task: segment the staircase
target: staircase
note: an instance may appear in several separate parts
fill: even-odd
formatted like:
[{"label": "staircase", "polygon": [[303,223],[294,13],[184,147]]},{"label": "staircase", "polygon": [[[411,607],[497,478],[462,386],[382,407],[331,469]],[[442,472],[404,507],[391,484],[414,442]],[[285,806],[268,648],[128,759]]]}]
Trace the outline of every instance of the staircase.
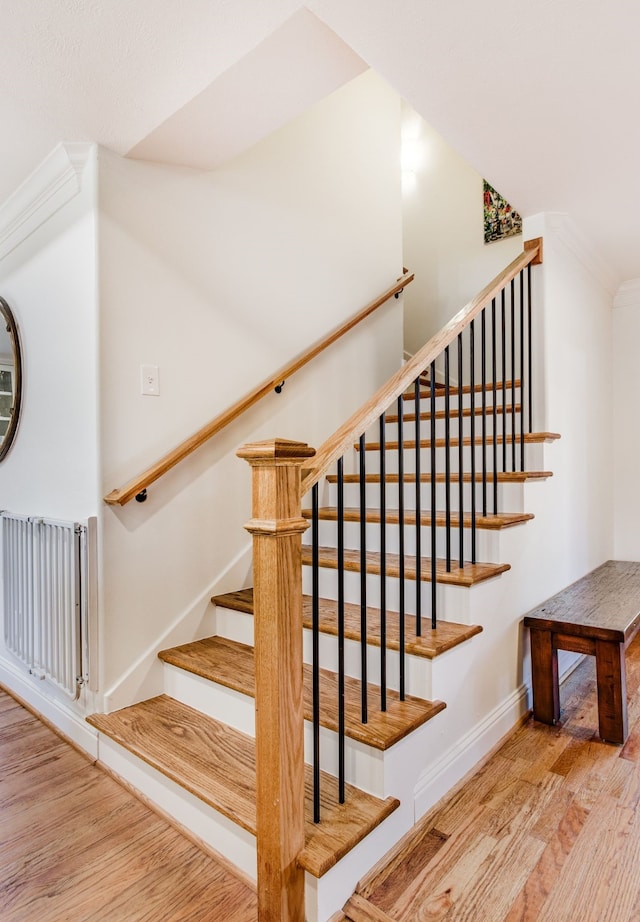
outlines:
[{"label": "staircase", "polygon": [[[534,519],[526,505],[535,484],[551,475],[544,455],[557,433],[524,431],[522,384],[515,376],[487,382],[483,361],[482,383],[459,387],[437,381],[434,363],[362,437],[303,500],[303,517],[314,522],[304,536],[302,551],[303,695],[305,771],[304,845],[296,860],[306,873],[306,919],[323,922],[344,904],[360,877],[415,823],[416,793],[424,779],[473,724],[476,708],[473,671],[485,667],[482,633],[494,605],[500,605],[499,581],[509,570],[510,540]],[[217,634],[159,653],[164,666],[164,694],[108,715],[94,715],[88,720],[100,733],[100,759],[254,879],[256,874],[256,729],[253,589],[246,588],[214,598]],[[421,422],[428,423],[429,438],[421,437]],[[459,779],[459,759],[449,787]]]}]

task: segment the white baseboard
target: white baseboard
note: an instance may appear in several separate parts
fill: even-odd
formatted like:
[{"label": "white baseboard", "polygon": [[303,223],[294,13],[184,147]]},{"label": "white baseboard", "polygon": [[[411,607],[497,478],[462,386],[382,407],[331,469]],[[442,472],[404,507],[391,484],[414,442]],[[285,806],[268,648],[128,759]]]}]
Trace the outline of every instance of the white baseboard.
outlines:
[{"label": "white baseboard", "polygon": [[421,775],[414,790],[414,804],[416,820],[424,814],[487,755],[505,735],[517,725],[528,709],[528,689],[523,684],[491,712],[469,732],[461,738]]},{"label": "white baseboard", "polygon": [[83,750],[94,760],[98,758],[98,738],[97,731],[85,722],[83,715],[75,712],[71,703],[67,705],[62,701],[55,699],[48,694],[47,684],[31,676],[22,674],[16,666],[4,659],[0,658],[0,685],[35,712],[55,727],[62,734]]}]

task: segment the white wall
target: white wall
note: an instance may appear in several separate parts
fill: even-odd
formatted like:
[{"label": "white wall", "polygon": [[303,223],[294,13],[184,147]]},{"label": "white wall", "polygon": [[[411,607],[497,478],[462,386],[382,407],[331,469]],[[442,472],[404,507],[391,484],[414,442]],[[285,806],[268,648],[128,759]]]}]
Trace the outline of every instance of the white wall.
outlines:
[{"label": "white wall", "polygon": [[532,582],[538,603],[613,556],[614,541],[613,484],[612,476],[613,404],[612,294],[592,272],[590,254],[577,246],[571,223],[564,215],[535,216],[525,221],[525,237],[544,236],[544,263],[541,272],[535,275],[534,295],[542,310],[538,312],[535,334],[543,343],[543,370],[535,383],[534,430],[558,432],[562,438],[548,451],[553,475],[544,488],[545,529],[541,530],[539,545],[530,548],[533,564]]},{"label": "white wall", "polygon": [[[368,71],[227,166],[213,173],[128,161],[100,151],[101,400],[103,493],[122,484],[389,286],[402,271],[402,239],[398,165],[400,126],[400,101],[376,75]],[[147,504],[104,509],[103,609],[105,686],[113,703],[147,694],[151,687],[128,675],[138,658],[153,674],[155,645],[193,637],[206,629],[209,594],[250,584],[248,538],[242,527],[250,512],[249,468],[235,457],[235,449],[247,440],[277,436],[301,439],[317,446],[400,365],[402,353],[402,304],[393,300],[359,330],[288,382],[281,396],[273,395],[150,489]],[[139,365],[159,364],[161,396],[141,398]]]},{"label": "white wall", "polygon": [[615,559],[640,560],[640,535],[638,525],[640,521],[640,491],[638,487],[638,458],[640,454],[640,379],[638,373],[638,344],[640,340],[640,280],[632,280],[622,285],[614,302],[613,321],[613,352],[614,358],[613,389],[614,451],[612,474],[614,485],[615,509]]},{"label": "white wall", "polygon": [[[48,517],[68,521],[84,521],[96,515],[100,506],[97,395],[98,380],[97,357],[97,150],[92,144],[60,144],[0,209],[0,292],[10,305],[18,326],[23,360],[23,389],[20,419],[14,443],[0,466],[0,508],[19,514]],[[0,642],[0,682],[96,757],[95,733],[84,723],[84,712],[95,708],[92,694],[86,687],[75,705],[51,684],[37,680]],[[92,672],[92,686],[100,677]]]},{"label": "white wall", "polygon": [[408,104],[403,103],[403,145],[416,159],[414,170],[403,175],[403,221],[405,265],[416,272],[416,279],[407,290],[405,301],[405,349],[413,354],[522,250],[523,236],[518,236],[484,245],[482,177],[473,169]]},{"label": "white wall", "polygon": [[94,147],[79,178],[78,192],[52,215],[45,195],[29,204],[29,185],[24,192],[24,215],[30,213],[33,229],[25,238],[18,231],[16,244],[0,261],[0,292],[9,304],[17,322],[22,347],[23,387],[21,415],[15,442],[0,468],[0,508],[17,513],[49,516],[64,519],[84,519],[95,514],[99,499],[98,485],[96,329],[97,323],[96,276],[96,153]]}]

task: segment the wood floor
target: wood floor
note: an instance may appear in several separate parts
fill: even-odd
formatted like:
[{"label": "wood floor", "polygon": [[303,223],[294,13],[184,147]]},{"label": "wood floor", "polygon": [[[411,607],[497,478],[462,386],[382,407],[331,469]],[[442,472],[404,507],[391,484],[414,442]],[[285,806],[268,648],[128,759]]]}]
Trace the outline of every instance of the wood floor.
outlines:
[{"label": "wood floor", "polygon": [[640,641],[638,637],[627,650],[627,681],[630,735],[623,748],[598,740],[594,659],[588,656],[561,689],[562,727],[551,727],[529,720],[471,780],[427,815],[413,834],[411,843],[387,860],[358,887],[359,893],[347,910],[348,919],[405,922],[481,922],[638,922],[640,914]]},{"label": "wood floor", "polygon": [[[623,748],[598,741],[594,663],[588,657],[561,689],[563,726],[555,728],[527,721],[474,777],[441,803],[414,830],[410,844],[388,857],[364,880],[346,910],[348,919],[406,922],[638,922],[640,912],[640,641],[638,637],[627,650],[630,737]],[[248,885],[203,853],[4,694],[0,693],[0,918],[5,922],[80,920],[84,922],[165,922],[189,919],[210,922],[253,922],[256,917],[255,894]]]},{"label": "wood floor", "polygon": [[69,922],[214,922],[247,922],[256,918],[256,892],[244,881],[202,851],[0,690],[0,918],[5,922]]}]

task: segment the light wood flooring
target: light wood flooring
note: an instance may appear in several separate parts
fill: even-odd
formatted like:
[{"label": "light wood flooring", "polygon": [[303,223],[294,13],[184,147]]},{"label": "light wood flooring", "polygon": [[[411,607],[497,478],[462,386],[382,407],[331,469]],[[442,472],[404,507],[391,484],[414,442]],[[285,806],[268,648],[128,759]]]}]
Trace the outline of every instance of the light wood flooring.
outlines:
[{"label": "light wood flooring", "polygon": [[473,777],[426,816],[403,849],[388,857],[358,888],[358,893],[346,910],[348,919],[405,922],[618,922],[640,921],[640,641],[638,637],[627,650],[627,682],[630,735],[623,748],[598,740],[594,659],[588,656],[561,688],[562,726],[551,727],[528,720]]},{"label": "light wood flooring", "polygon": [[[410,844],[388,857],[362,882],[347,909],[348,919],[407,922],[638,922],[640,916],[640,637],[627,650],[630,737],[623,748],[598,741],[594,662],[588,657],[561,689],[562,727],[548,727],[528,720],[473,777],[431,811],[413,831]],[[82,922],[160,922],[189,919],[204,922],[253,922],[256,917],[254,892],[244,882],[204,854],[5,695],[0,693],[0,918],[5,922],[78,920]]]},{"label": "light wood flooring", "polygon": [[257,903],[254,889],[192,843],[0,689],[0,919],[4,922],[169,922],[245,922],[256,919]]}]

